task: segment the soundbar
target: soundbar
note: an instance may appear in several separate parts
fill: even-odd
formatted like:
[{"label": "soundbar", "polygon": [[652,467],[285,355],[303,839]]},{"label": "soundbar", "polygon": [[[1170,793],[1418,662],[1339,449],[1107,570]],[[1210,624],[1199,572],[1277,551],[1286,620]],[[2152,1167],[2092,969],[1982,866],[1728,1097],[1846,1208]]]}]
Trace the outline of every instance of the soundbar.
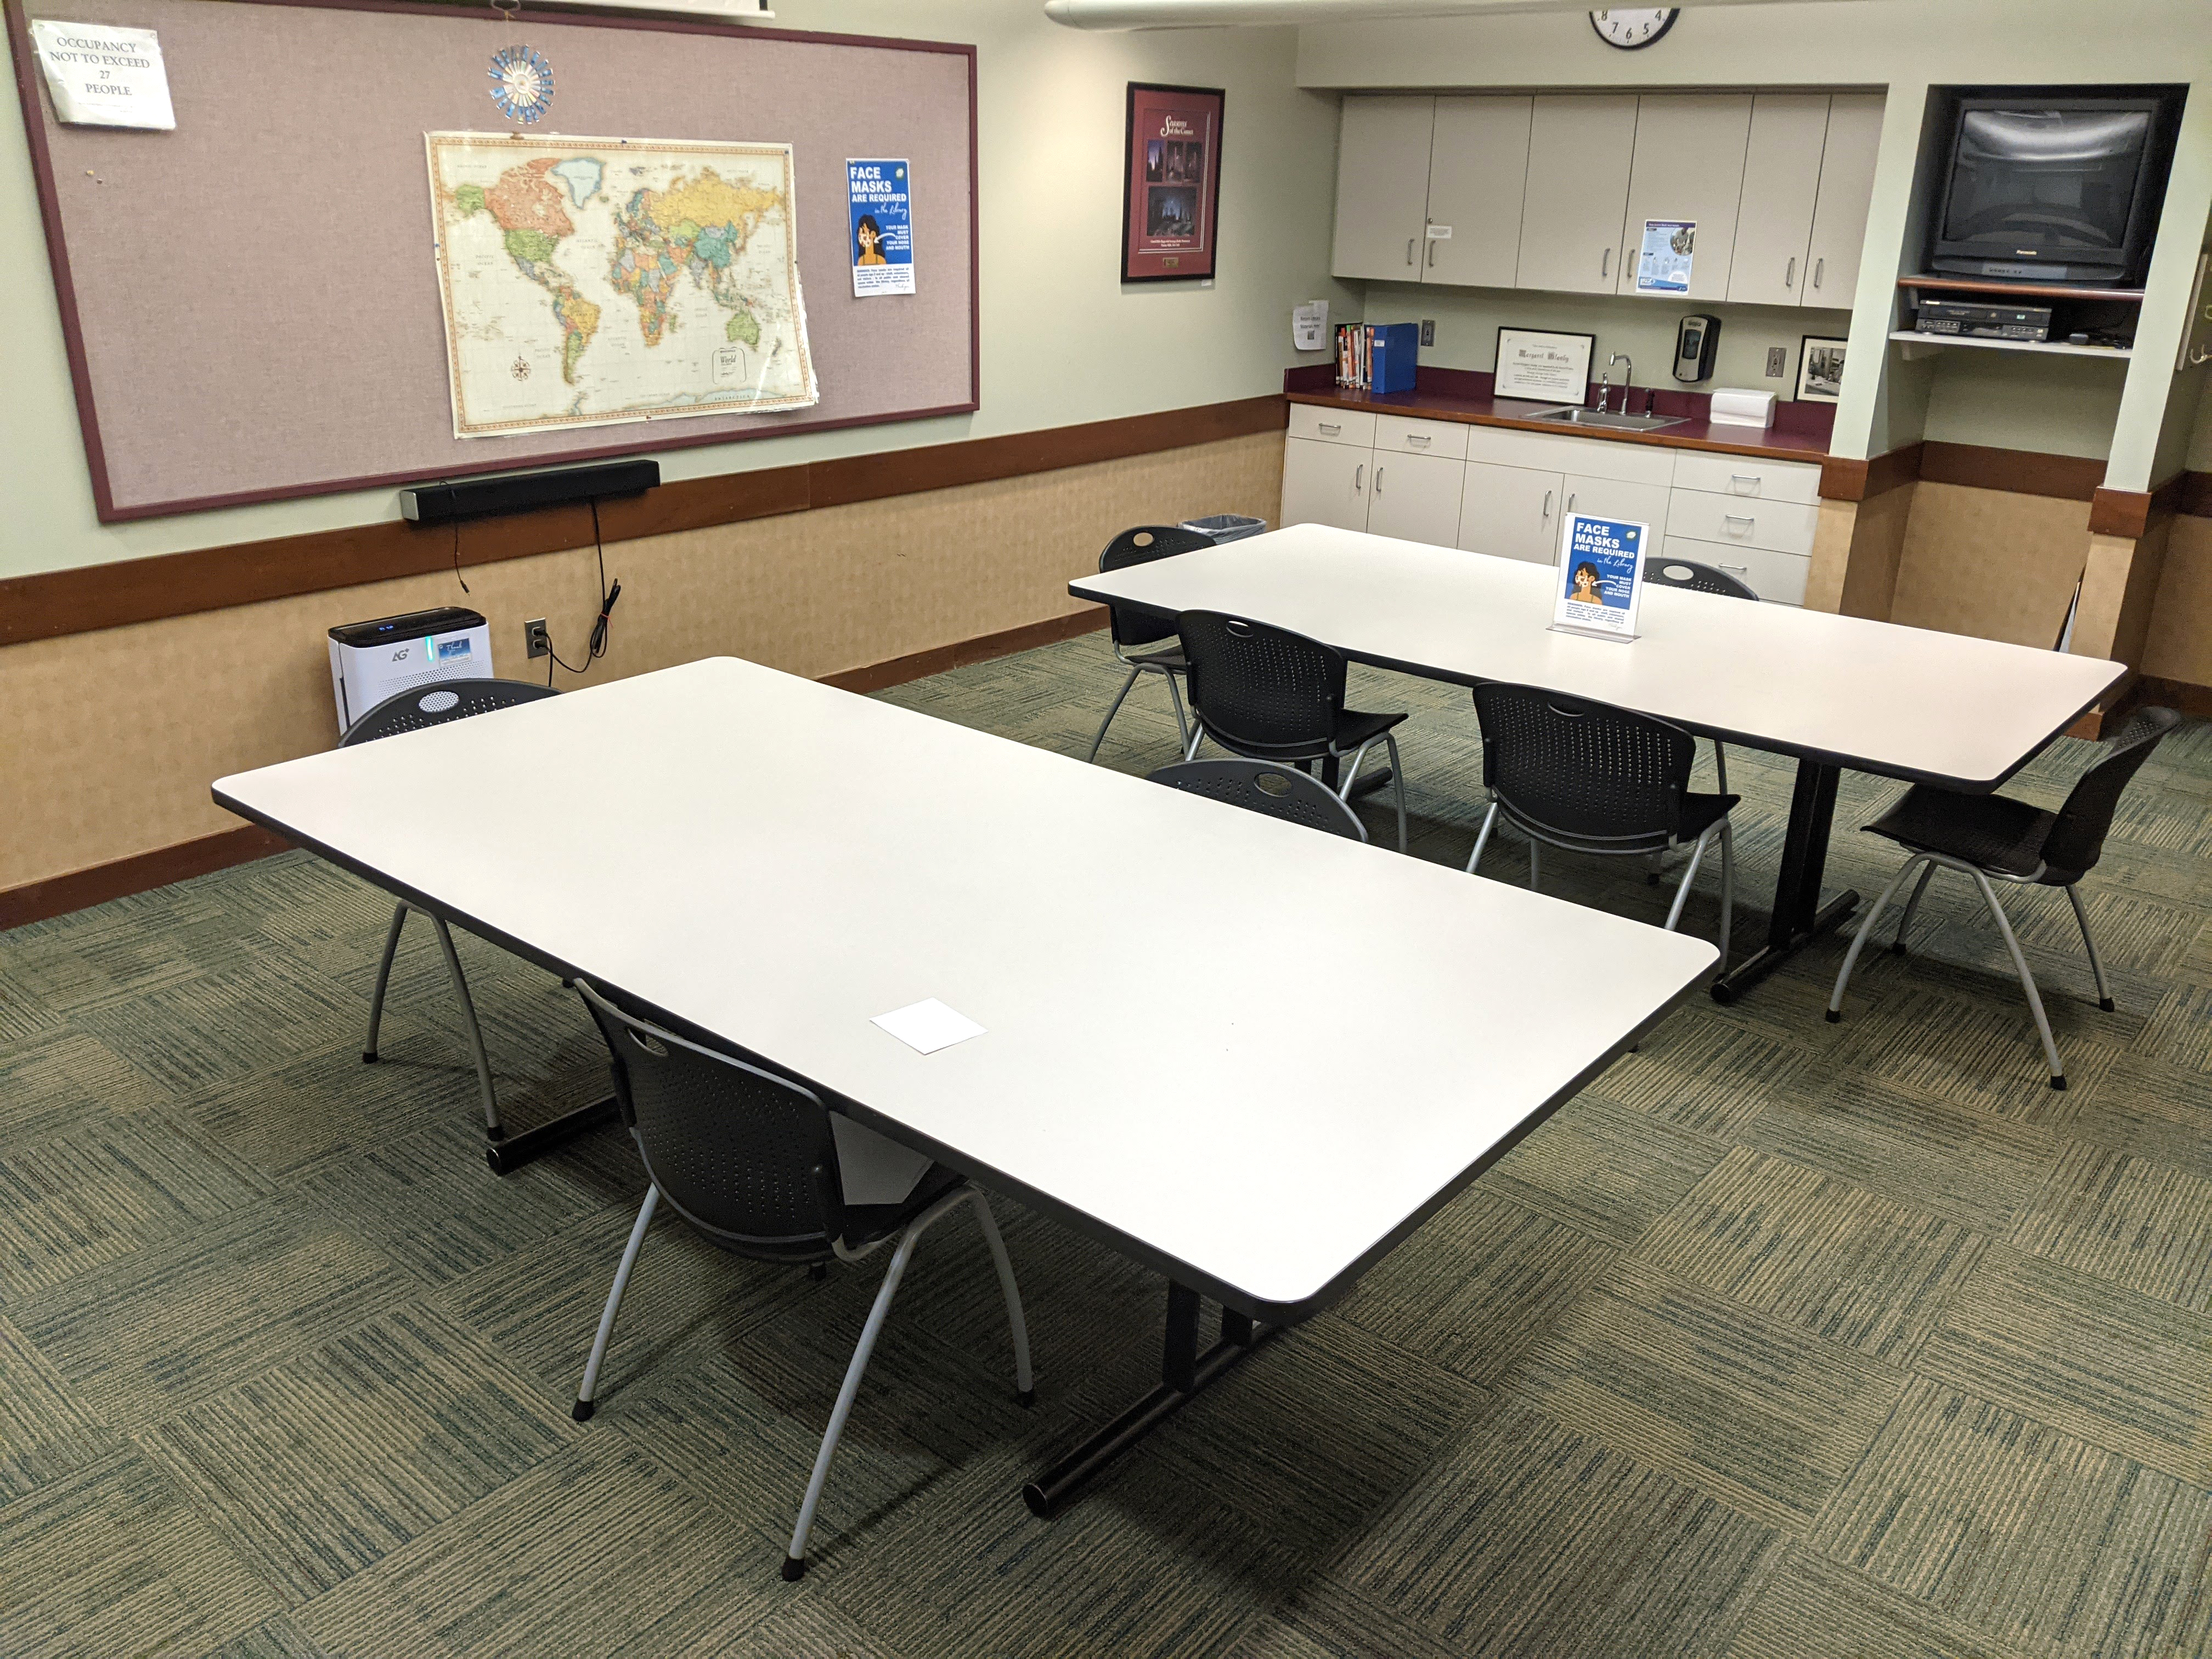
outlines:
[{"label": "soundbar", "polygon": [[404,519],[425,524],[533,510],[572,503],[642,494],[660,483],[659,463],[649,459],[634,459],[536,471],[490,476],[401,489],[399,495]]}]

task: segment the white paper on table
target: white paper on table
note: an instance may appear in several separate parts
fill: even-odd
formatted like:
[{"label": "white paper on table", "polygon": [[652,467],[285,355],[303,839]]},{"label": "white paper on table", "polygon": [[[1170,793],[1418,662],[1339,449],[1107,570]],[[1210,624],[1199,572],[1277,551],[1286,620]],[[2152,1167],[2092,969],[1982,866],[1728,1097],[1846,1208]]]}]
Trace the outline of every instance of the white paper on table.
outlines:
[{"label": "white paper on table", "polygon": [[927,1054],[986,1033],[985,1028],[933,997],[872,1018],[871,1022],[921,1054]]},{"label": "white paper on table", "polygon": [[97,125],[147,130],[174,130],[176,121],[157,35],[155,31],[33,19],[30,29],[58,121],[67,125]]}]

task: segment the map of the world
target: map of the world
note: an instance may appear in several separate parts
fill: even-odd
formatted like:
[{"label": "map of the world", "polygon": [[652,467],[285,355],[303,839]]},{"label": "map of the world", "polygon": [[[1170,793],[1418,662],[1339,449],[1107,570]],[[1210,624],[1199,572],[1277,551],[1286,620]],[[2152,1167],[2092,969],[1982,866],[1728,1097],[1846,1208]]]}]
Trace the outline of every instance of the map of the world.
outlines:
[{"label": "map of the world", "polygon": [[793,409],[817,402],[796,258],[792,156],[788,145],[431,132],[426,137],[456,436],[484,436],[655,418]]}]

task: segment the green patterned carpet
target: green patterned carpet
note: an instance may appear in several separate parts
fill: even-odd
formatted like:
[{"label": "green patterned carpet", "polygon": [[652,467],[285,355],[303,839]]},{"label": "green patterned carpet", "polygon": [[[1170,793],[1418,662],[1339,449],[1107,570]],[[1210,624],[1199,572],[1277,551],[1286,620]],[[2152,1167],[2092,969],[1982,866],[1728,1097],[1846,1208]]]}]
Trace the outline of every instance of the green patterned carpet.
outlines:
[{"label": "green patterned carpet", "polygon": [[[431,934],[417,922],[397,970],[380,1066],[356,1053],[387,902],[303,854],[289,854],[0,936],[0,1655],[466,1656],[963,1659],[1073,1655],[1402,1659],[2189,1659],[2212,1643],[2212,732],[2195,723],[2170,740],[2134,787],[2087,896],[2119,1007],[2098,1012],[2061,895],[2028,892],[2015,910],[2075,1086],[2050,1091],[2000,943],[1960,881],[1934,888],[1914,953],[1867,961],[1841,1026],[1819,1017],[1841,947],[1824,945],[1733,1010],[1696,1000],[1430,1224],[1335,1310],[1287,1335],[1176,1419],[1057,1523],[1026,1513],[1018,1481],[1152,1379],[1161,1285],[1097,1246],[1001,1204],[1035,1334],[1039,1405],[1016,1407],[989,1258],[964,1221],[933,1232],[915,1259],[832,1475],[804,1583],[779,1581],[781,1547],[878,1273],[840,1268],[825,1282],[726,1258],[665,1218],[647,1241],[590,1425],[567,1410],[642,1177],[611,1133],[501,1182],[477,1154],[472,1087]],[[502,1091],[518,1125],[605,1092],[605,1051],[556,982],[462,938]],[[1079,756],[1116,680],[1100,635],[901,687],[898,702]],[[1420,855],[1461,863],[1473,839],[1478,742],[1464,694],[1361,672],[1355,702],[1415,711],[1402,733]],[[1762,933],[1790,774],[1767,757],[1731,751],[1744,864],[1738,948]],[[1547,889],[1656,921],[1668,898],[1638,872],[1552,854]],[[1895,855],[1855,832],[1894,787],[1847,776],[1831,880],[1879,888]],[[1173,732],[1156,682],[1133,694],[1102,758],[1135,772],[1172,759]],[[2092,751],[2063,741],[2013,788],[2053,803]],[[1137,973],[1176,971],[1171,939],[1098,939]],[[1375,1032],[1376,1111],[1390,1109],[1388,1033]],[[1707,876],[1685,925],[1710,930],[1718,890]],[[1522,879],[1522,848],[1506,842],[1488,872]]]}]

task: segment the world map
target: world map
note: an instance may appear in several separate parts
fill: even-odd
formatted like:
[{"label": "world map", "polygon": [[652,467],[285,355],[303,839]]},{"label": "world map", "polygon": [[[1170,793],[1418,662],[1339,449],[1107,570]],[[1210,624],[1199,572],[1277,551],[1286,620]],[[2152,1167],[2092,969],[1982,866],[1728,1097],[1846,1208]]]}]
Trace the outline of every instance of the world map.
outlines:
[{"label": "world map", "polygon": [[796,258],[792,155],[789,145],[453,132],[425,135],[456,436],[472,437],[659,418],[793,409],[817,402]]}]

